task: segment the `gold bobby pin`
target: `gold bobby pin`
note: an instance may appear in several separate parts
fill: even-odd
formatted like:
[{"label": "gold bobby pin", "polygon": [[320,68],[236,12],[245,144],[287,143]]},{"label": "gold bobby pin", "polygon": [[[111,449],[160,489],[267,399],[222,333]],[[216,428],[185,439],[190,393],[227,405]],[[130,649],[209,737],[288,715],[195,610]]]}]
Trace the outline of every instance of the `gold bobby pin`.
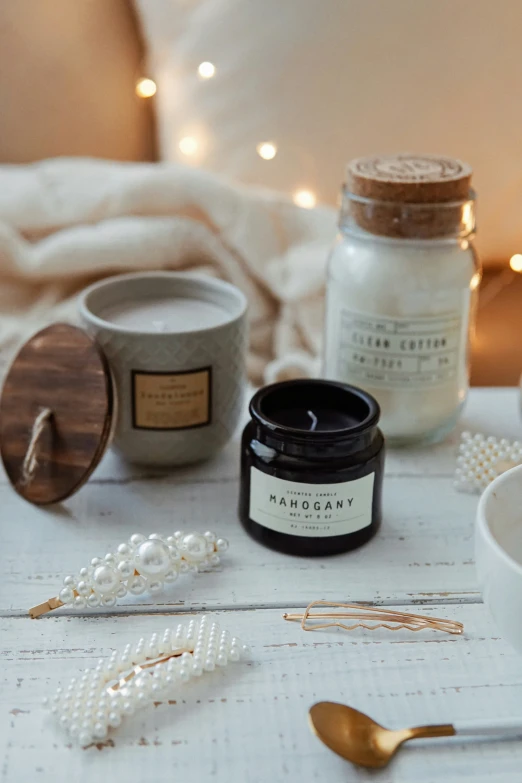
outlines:
[{"label": "gold bobby pin", "polygon": [[[334,627],[338,627],[350,631],[360,627],[369,630],[384,628],[393,631],[404,629],[415,631],[429,629],[454,634],[462,634],[464,627],[462,623],[445,619],[389,610],[378,607],[344,603],[340,603],[318,600],[310,603],[303,614],[294,614],[284,613],[283,618],[289,621],[301,621],[301,628],[305,631],[312,631]],[[319,606],[324,607],[345,609],[350,611],[338,612],[321,612],[312,614],[311,609]],[[340,622],[339,618],[358,621],[350,625]],[[333,622],[323,622],[326,620],[333,620]]]}]

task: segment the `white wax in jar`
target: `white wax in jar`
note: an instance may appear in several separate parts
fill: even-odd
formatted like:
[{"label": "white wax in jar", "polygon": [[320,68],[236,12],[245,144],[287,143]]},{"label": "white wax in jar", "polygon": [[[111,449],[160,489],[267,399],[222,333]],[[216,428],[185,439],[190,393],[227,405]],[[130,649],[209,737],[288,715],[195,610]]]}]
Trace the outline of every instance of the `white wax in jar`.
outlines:
[{"label": "white wax in jar", "polygon": [[[381,408],[381,428],[388,439],[416,439],[435,430],[449,420],[465,399],[468,385],[466,357],[469,312],[474,309],[477,294],[470,291],[470,282],[475,271],[473,250],[464,242],[399,240],[375,238],[362,230],[357,230],[334,248],[330,261],[326,308],[325,375],[361,387],[376,398]],[[344,356],[354,353],[352,346],[343,346],[343,311],[356,312],[376,318],[399,319],[419,319],[439,316],[461,318],[460,348],[457,352],[458,363],[453,372],[444,382],[425,388],[376,384],[363,374],[354,375],[342,369]],[[368,351],[370,362],[373,351]]]},{"label": "white wax in jar", "polygon": [[104,310],[102,316],[105,320],[122,327],[135,331],[155,333],[170,332],[186,332],[218,326],[230,320],[230,315],[227,310],[219,305],[209,301],[185,297],[165,297],[161,298],[148,298],[141,300],[131,300],[117,304]]}]

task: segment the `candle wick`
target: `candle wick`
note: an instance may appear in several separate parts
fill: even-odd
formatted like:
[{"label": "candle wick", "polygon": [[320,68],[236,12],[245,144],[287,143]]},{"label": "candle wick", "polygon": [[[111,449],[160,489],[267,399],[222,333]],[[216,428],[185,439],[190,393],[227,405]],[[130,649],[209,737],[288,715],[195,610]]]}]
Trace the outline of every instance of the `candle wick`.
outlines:
[{"label": "candle wick", "polygon": [[313,412],[309,410],[310,411],[307,411],[308,416],[312,419],[312,424],[310,428],[310,431],[315,431],[316,428],[318,423],[318,419]]}]

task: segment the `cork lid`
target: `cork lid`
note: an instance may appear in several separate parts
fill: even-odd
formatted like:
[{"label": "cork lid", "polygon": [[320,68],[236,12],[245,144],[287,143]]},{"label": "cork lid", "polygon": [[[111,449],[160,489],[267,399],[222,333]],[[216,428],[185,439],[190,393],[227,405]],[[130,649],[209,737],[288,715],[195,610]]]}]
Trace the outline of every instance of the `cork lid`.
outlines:
[{"label": "cork lid", "polygon": [[65,324],[55,324],[37,333],[23,346],[11,365],[5,380],[0,400],[0,452],[8,478],[17,492],[28,501],[40,505],[59,502],[73,494],[85,483],[100,460],[108,444],[113,416],[113,389],[108,365],[96,344],[81,329]]},{"label": "cork lid", "polygon": [[[352,160],[347,166],[347,191],[353,202],[351,211],[354,218],[360,226],[373,233],[399,237],[420,237],[429,238],[461,232],[462,219],[468,217],[469,210],[463,210],[463,205],[474,197],[470,188],[472,171],[469,165],[459,160],[443,156],[402,153],[394,155],[365,157]],[[368,208],[367,200],[378,202]],[[403,205],[413,205],[409,209]]]}]

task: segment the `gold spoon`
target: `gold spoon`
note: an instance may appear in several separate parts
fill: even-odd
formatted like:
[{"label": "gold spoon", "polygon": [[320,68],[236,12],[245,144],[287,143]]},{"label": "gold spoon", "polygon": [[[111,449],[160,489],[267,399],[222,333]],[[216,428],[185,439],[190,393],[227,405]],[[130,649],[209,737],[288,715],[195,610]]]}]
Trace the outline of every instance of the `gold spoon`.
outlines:
[{"label": "gold spoon", "polygon": [[319,739],[333,751],[350,762],[364,767],[379,768],[386,766],[402,744],[409,739],[449,736],[485,736],[483,735],[522,737],[522,722],[519,718],[505,721],[491,721],[487,724],[470,722],[456,725],[448,724],[415,727],[398,730],[386,729],[374,721],[368,716],[348,706],[332,702],[319,702],[311,707],[309,714],[311,728]]}]

